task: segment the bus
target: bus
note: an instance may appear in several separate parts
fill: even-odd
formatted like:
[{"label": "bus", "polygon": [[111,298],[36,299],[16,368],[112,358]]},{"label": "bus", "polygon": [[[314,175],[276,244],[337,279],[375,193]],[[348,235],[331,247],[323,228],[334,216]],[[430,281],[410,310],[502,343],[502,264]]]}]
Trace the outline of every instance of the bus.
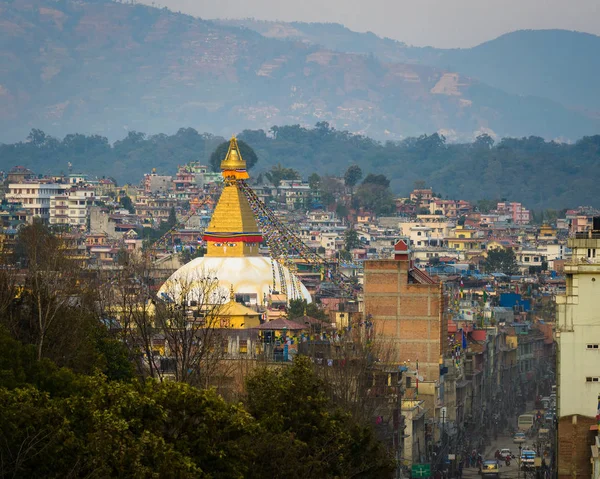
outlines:
[{"label": "bus", "polygon": [[533,427],[534,423],[534,418],[535,418],[534,414],[523,414],[518,417],[518,430],[521,431],[527,432],[528,431]]}]

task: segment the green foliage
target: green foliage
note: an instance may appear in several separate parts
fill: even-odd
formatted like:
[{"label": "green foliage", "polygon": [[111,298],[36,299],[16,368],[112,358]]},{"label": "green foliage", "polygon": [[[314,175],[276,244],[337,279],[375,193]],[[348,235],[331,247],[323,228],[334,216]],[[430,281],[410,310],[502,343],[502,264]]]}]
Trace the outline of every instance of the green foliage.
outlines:
[{"label": "green foliage", "polygon": [[351,228],[345,232],[344,239],[344,249],[349,252],[353,249],[360,247],[360,242],[359,237],[357,231]]},{"label": "green foliage", "polygon": [[182,250],[180,254],[181,263],[186,264],[194,259],[199,257],[203,257],[206,253],[206,247],[197,247],[195,250],[191,251],[187,248]]},{"label": "green foliage", "polygon": [[270,171],[265,174],[266,178],[276,187],[280,185],[282,180],[293,180],[300,179],[300,174],[295,170],[291,168],[286,168],[279,163],[272,167]]},{"label": "green foliage", "polygon": [[132,201],[130,197],[126,195],[120,196],[119,203],[123,208],[124,208],[131,214],[135,214],[135,208]]},{"label": "green foliage", "polygon": [[288,309],[288,319],[294,319],[305,315],[314,318],[324,321],[328,321],[327,314],[314,303],[309,303],[304,299],[295,299],[290,301]]},{"label": "green foliage", "polygon": [[518,266],[514,252],[510,249],[493,249],[488,251],[488,255],[484,263],[484,268],[487,273],[503,273],[509,275],[518,274]]},{"label": "green foliage", "polygon": [[[220,171],[221,162],[225,159],[229,148],[229,142],[221,142],[211,155],[209,162],[211,169],[216,172]],[[254,150],[244,141],[238,140],[238,145],[242,158],[246,163],[247,171],[254,167],[258,160],[258,158]]]},{"label": "green foliage", "polygon": [[363,182],[356,190],[354,200],[357,205],[377,214],[392,214],[395,210],[395,204],[393,196],[389,188],[376,183],[367,183]]},{"label": "green foliage", "polygon": [[344,175],[345,184],[351,188],[355,186],[362,177],[363,173],[361,168],[357,165],[351,165],[346,171]]},{"label": "green foliage", "polygon": [[390,184],[390,180],[386,176],[382,174],[374,174],[370,173],[363,181],[362,185],[375,185],[380,186],[383,188],[388,188]]},{"label": "green foliage", "polygon": [[[261,427],[283,442],[295,457],[294,477],[351,477],[355,475],[362,477],[391,477],[394,465],[392,460],[375,439],[371,429],[361,426],[352,420],[351,416],[333,404],[322,380],[315,375],[310,358],[298,356],[291,367],[274,370],[263,370],[248,379],[246,404],[249,412],[256,418]],[[258,444],[258,454],[265,454],[269,451],[264,444]]]},{"label": "green foliage", "polygon": [[167,221],[167,225],[170,229],[177,225],[178,221],[177,220],[176,212],[174,207],[171,207]]},{"label": "green foliage", "polygon": [[320,186],[321,182],[321,180],[320,176],[316,173],[312,173],[308,178],[308,182],[311,189],[312,190],[318,190]]},{"label": "green foliage", "polygon": [[[259,152],[265,169],[277,164],[282,158],[300,174],[306,176],[316,172],[320,176],[323,204],[334,204],[337,192],[328,185],[327,174],[341,174],[350,162],[373,175],[364,179],[363,184],[375,182],[383,187],[388,180],[392,192],[405,195],[412,190],[415,181],[420,180],[446,197],[464,199],[475,202],[483,198],[506,198],[523,203],[532,209],[569,208],[584,205],[600,206],[595,189],[600,180],[600,172],[595,166],[600,159],[600,135],[585,137],[573,144],[548,142],[539,137],[505,138],[492,145],[484,136],[474,143],[449,144],[437,134],[393,142],[379,143],[366,137],[322,126],[311,129],[293,126],[273,127],[274,135],[268,136],[261,130],[246,130],[240,134],[240,141],[248,141]],[[104,140],[88,137],[65,141],[55,139],[38,130],[32,135],[33,141],[0,146],[0,167],[6,171],[16,164],[21,164],[41,173],[70,161],[87,173],[114,177],[120,182],[138,182],[152,165],[164,171],[176,171],[177,165],[193,161],[208,162],[210,154],[223,139],[182,128],[174,135],[146,136],[132,132],[124,139],[111,146]],[[81,142],[97,145],[87,147],[83,156]]]}]

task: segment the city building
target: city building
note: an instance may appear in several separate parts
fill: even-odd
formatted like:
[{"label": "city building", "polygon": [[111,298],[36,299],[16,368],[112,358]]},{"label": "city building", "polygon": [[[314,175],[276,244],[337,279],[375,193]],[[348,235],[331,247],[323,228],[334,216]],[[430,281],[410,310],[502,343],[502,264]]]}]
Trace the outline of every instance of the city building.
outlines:
[{"label": "city building", "polygon": [[63,195],[69,186],[62,184],[38,182],[34,183],[10,183],[8,192],[6,194],[6,200],[11,203],[20,203],[26,212],[28,222],[32,222],[35,217],[40,218],[43,222],[48,222],[50,218],[51,197]]},{"label": "city building", "polygon": [[93,189],[80,188],[67,191],[66,193],[60,195],[52,196],[50,200],[50,212],[49,223],[52,225],[68,225],[72,226],[85,227],[88,221],[90,207],[94,204],[95,194]]},{"label": "city building", "polygon": [[568,239],[568,245],[572,250],[571,261],[565,264],[564,269],[566,276],[566,294],[556,297],[557,311],[557,326],[556,335],[558,346],[557,370],[558,462],[558,477],[591,476],[590,451],[590,426],[597,424],[598,400],[600,391],[600,217],[594,217],[591,231],[575,233],[575,237]]},{"label": "city building", "polygon": [[447,322],[444,318],[445,304],[445,297],[442,283],[436,282],[426,274],[414,266],[408,244],[405,240],[398,240],[394,248],[394,259],[386,260],[368,260],[364,262],[364,309],[366,317],[371,318],[376,330],[376,339],[391,348],[391,360],[398,364],[412,364],[411,368],[419,377],[419,398],[425,401],[426,408],[431,417],[439,417],[439,409],[441,402],[439,397],[440,359],[447,348]]}]

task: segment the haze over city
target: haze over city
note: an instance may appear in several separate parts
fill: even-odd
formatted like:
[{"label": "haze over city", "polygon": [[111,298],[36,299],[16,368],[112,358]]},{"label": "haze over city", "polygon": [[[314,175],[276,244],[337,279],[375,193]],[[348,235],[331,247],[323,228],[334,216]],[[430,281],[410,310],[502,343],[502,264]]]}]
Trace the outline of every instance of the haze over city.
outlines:
[{"label": "haze over city", "polygon": [[353,30],[361,32],[369,31],[416,46],[432,46],[440,48],[458,48],[471,47],[511,31],[523,29],[563,29],[600,34],[600,6],[596,0],[579,0],[572,2],[561,0],[484,0],[420,0],[416,1],[406,0],[307,0],[300,2],[269,0],[223,0],[219,1],[201,0],[142,0],[145,4],[165,6],[172,10],[208,19],[217,18],[251,18],[267,20],[340,23]]}]

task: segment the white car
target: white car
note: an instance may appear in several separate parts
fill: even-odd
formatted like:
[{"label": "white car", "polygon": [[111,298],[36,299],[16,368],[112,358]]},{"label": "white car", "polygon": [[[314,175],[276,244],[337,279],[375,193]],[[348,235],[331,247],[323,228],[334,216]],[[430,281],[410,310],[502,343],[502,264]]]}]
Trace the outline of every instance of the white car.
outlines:
[{"label": "white car", "polygon": [[512,452],[510,449],[506,448],[500,450],[500,457],[504,460],[506,460],[507,457],[512,457]]},{"label": "white car", "polygon": [[526,440],[526,436],[524,432],[516,432],[513,438],[513,442],[516,444],[524,443]]}]

